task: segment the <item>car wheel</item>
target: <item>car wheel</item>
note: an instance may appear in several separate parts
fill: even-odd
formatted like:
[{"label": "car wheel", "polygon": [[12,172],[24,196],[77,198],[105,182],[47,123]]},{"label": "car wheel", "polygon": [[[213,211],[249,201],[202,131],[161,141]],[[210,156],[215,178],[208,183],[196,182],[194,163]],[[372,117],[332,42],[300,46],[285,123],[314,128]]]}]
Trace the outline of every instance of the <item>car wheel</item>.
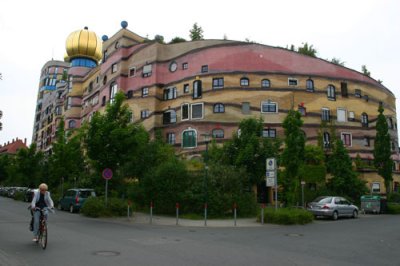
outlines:
[{"label": "car wheel", "polygon": [[358,213],[355,209],[353,212],[352,218],[354,218],[354,219],[358,217]]},{"label": "car wheel", "polygon": [[333,220],[337,220],[338,218],[338,212],[336,211],[334,211],[332,217]]},{"label": "car wheel", "polygon": [[70,213],[73,213],[74,212],[74,208],[73,205],[70,205],[69,210]]}]

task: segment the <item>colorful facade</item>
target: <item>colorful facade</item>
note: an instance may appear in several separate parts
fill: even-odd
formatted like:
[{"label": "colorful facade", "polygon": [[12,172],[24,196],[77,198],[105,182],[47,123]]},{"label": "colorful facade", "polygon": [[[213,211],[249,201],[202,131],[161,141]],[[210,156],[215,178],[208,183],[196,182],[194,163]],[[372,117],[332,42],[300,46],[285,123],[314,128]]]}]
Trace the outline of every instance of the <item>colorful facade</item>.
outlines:
[{"label": "colorful facade", "polygon": [[[376,121],[379,105],[383,105],[389,126],[392,143],[393,158],[396,162],[394,178],[398,185],[400,179],[397,174],[399,165],[395,96],[392,92],[375,80],[357,71],[317,58],[307,56],[285,49],[253,43],[224,40],[211,40],[191,41],[173,44],[163,44],[148,41],[127,29],[127,23],[121,23],[122,28],[110,38],[103,36],[102,42],[86,28],[68,36],[66,61],[71,63],[56,62],[68,70],[68,82],[61,84],[66,129],[76,128],[98,111],[102,112],[117,92],[122,91],[127,97],[126,102],[132,111],[132,122],[140,121],[151,134],[159,128],[168,143],[172,144],[181,155],[192,156],[205,148],[203,135],[209,134],[220,143],[230,139],[237,130],[240,121],[248,117],[263,118],[265,127],[263,133],[265,137],[283,137],[282,123],[291,107],[302,112],[304,123],[303,129],[309,144],[316,144],[323,121],[335,123],[338,137],[342,139],[353,159],[358,155],[368,163],[372,163]],[[379,184],[381,191],[384,190],[383,180],[374,172],[363,172],[364,178],[372,184]],[[328,149],[332,138],[330,131],[322,129],[324,147]],[[34,132],[34,142],[43,141],[39,134]]]}]

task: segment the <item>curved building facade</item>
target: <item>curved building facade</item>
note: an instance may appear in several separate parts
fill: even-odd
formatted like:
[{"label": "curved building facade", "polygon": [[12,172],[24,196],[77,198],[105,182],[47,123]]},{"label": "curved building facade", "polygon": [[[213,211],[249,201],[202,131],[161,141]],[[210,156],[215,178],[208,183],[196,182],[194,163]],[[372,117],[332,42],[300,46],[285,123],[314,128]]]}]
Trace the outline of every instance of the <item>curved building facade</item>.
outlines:
[{"label": "curved building facade", "polygon": [[[395,172],[399,170],[398,142],[395,97],[391,91],[375,80],[354,70],[320,59],[307,56],[285,49],[252,43],[224,40],[206,40],[168,44],[150,42],[128,30],[125,23],[122,29],[110,38],[103,36],[102,49],[82,43],[76,32],[71,34],[67,41],[67,52],[70,63],[68,93],[64,95],[67,102],[65,113],[66,128],[79,127],[83,121],[89,120],[94,112],[103,110],[119,90],[127,96],[126,102],[132,110],[132,122],[140,121],[149,132],[161,129],[167,142],[175,146],[178,153],[190,156],[205,148],[203,134],[209,134],[220,143],[230,139],[237,130],[241,120],[251,117],[262,117],[264,121],[263,135],[270,138],[283,137],[282,123],[291,107],[302,112],[304,123],[303,129],[309,144],[317,144],[319,131],[322,133],[324,146],[329,149],[332,132],[320,126],[325,122],[335,124],[337,136],[342,139],[352,158],[359,156],[368,163],[372,163],[378,106],[383,105],[389,126],[392,144],[393,159],[396,163]],[[362,176],[373,186],[379,184],[380,190],[384,191],[383,180],[373,171],[362,171]],[[85,66],[72,64],[78,57],[95,61],[97,65]],[[400,180],[395,174],[394,188],[398,188]],[[89,47],[84,55],[81,47]],[[94,42],[86,38],[88,44]]]}]

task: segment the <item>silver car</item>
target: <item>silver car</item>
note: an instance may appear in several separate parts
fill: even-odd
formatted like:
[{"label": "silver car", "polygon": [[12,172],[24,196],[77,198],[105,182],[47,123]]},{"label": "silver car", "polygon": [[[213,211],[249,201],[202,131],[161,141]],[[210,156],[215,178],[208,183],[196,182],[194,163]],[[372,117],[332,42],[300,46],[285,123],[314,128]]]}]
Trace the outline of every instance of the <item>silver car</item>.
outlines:
[{"label": "silver car", "polygon": [[348,217],[357,218],[359,213],[358,207],[354,205],[346,199],[342,197],[336,196],[322,196],[317,198],[308,204],[307,210],[314,214],[315,217],[322,216],[326,217],[330,217],[334,220],[336,220],[340,217]]}]

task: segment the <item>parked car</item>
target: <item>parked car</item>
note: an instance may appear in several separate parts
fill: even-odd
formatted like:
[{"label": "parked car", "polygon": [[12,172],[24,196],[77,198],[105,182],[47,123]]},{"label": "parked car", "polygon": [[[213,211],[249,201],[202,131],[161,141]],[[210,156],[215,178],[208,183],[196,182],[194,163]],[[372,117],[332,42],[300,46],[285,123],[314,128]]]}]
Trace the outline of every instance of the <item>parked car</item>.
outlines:
[{"label": "parked car", "polygon": [[74,212],[78,212],[88,197],[95,197],[96,195],[95,191],[93,189],[81,188],[75,188],[73,189],[69,189],[65,194],[59,201],[58,208],[62,210],[68,210],[72,213]]},{"label": "parked car", "polygon": [[342,197],[336,196],[322,196],[317,198],[308,204],[307,210],[314,214],[315,217],[322,216],[326,217],[330,217],[334,220],[336,220],[340,217],[348,217],[357,218],[359,212],[358,207],[354,205],[346,199]]}]

